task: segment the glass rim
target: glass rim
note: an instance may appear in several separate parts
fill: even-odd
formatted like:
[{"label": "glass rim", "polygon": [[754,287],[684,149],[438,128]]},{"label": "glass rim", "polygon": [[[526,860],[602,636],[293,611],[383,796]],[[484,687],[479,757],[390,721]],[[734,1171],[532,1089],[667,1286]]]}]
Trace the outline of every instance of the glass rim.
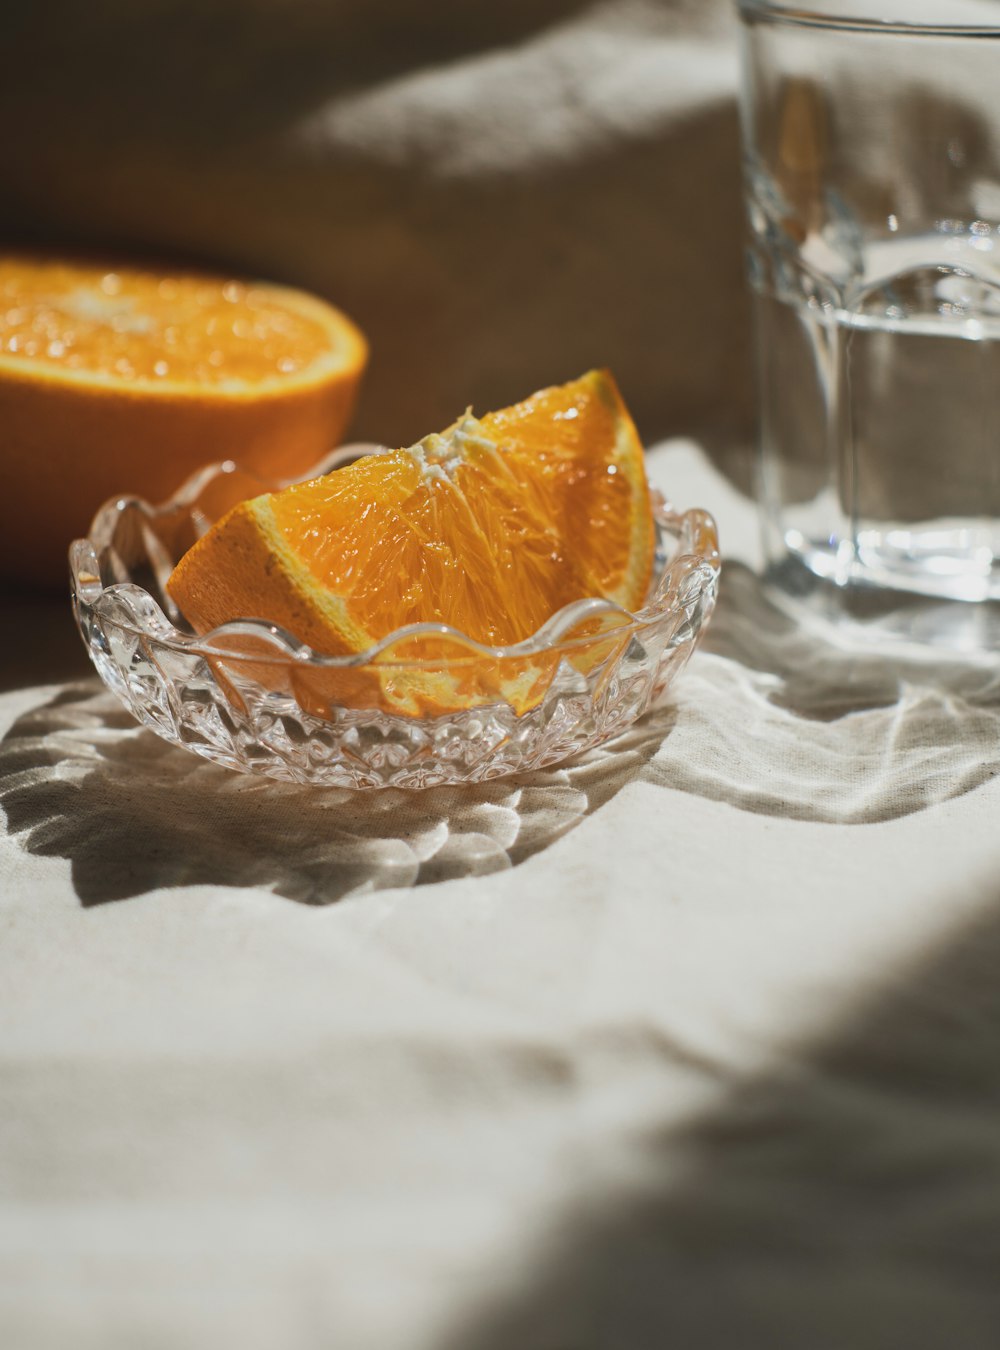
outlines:
[{"label": "glass rim", "polygon": [[832,7],[827,13],[808,4],[787,3],[783,0],[736,0],[740,18],[745,21],[761,21],[778,25],[890,36],[950,37],[972,39],[1000,39],[1000,16],[996,23],[978,23],[930,22],[902,18],[898,19],[863,13],[861,6],[855,15]]}]

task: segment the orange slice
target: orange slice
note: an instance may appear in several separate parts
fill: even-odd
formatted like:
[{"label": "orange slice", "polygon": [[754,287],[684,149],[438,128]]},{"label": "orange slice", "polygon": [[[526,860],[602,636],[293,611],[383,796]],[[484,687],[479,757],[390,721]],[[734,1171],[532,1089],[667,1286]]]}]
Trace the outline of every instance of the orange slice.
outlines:
[{"label": "orange slice", "polygon": [[274,479],[296,477],[339,441],[351,411],[367,354],[364,338],[348,318],[324,302],[297,290],[205,274],[19,255],[0,257],[0,429],[6,496],[18,509],[5,513],[0,539],[0,575],[46,584],[66,576],[66,548],[74,536],[85,532],[98,505],[117,492],[159,501],[168,496],[201,464],[231,458]]},{"label": "orange slice", "polygon": [[[559,609],[577,599],[601,595],[632,611],[644,603],[652,568],[654,536],[641,442],[609,372],[594,371],[567,385],[540,391],[521,403],[478,419],[469,414],[407,449],[367,457],[324,477],[242,503],[220,520],[179,562],[167,589],[196,631],[203,633],[233,618],[257,617],[281,626],[323,655],[347,655],[362,651],[402,626],[428,622],[446,624],[492,648],[526,640]],[[375,676],[357,672],[329,694],[410,713],[461,706],[483,694],[482,671],[473,680],[405,679],[387,669]],[[517,687],[501,691],[520,707],[530,705],[550,667],[528,659],[519,671],[506,665],[503,678]],[[446,644],[427,637],[408,642],[405,655],[431,664]]]}]

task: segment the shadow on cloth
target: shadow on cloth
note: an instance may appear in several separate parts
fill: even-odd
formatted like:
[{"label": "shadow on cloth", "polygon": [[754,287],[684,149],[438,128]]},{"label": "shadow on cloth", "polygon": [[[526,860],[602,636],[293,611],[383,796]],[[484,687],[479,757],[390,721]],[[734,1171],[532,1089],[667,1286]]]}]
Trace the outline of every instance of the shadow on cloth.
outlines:
[{"label": "shadow on cloth", "polygon": [[93,680],[67,687],[52,700],[19,717],[0,744],[0,796],[9,829],[33,855],[69,858],[76,893],[85,906],[136,896],[155,888],[201,883],[266,887],[289,899],[314,904],[331,903],[348,894],[484,874],[513,866],[553,843],[638,775],[669,734],[675,714],[670,709],[657,711],[615,743],[615,749],[599,748],[566,765],[487,784],[414,793],[390,790],[368,793],[294,786],[231,772],[167,744],[139,726],[114,698]]},{"label": "shadow on cloth", "polygon": [[[759,575],[741,563],[727,562],[724,566],[719,607],[704,646],[768,679],[770,701],[805,719],[831,721],[848,715],[896,705],[912,690],[935,692],[946,698],[1000,717],[1000,668],[990,654],[989,659],[966,657],[958,650],[880,645],[873,638],[864,643],[839,640],[831,625],[810,622],[810,612],[804,605],[794,618],[774,603]],[[956,606],[937,603],[926,625],[939,633]]]},{"label": "shadow on cloth", "polygon": [[[1000,898],[998,893],[981,918],[893,977],[823,1039],[784,1053],[780,1066],[746,1082],[733,1081],[716,1107],[685,1124],[650,1128],[630,1145],[634,1183],[601,1186],[593,1176],[550,1229],[525,1287],[497,1298],[441,1344],[441,1350],[648,1350],[695,1347],[701,1350],[884,1350],[888,1348],[994,1350],[1000,1318],[1000,1225],[1000,1133],[996,1125],[1000,1099]],[[670,1047],[650,1041],[647,1051],[669,1072]]]},{"label": "shadow on cloth", "polygon": [[874,646],[848,649],[823,633],[797,623],[772,604],[757,575],[738,563],[724,565],[719,605],[700,652],[677,687],[677,728],[644,773],[646,779],[760,814],[825,823],[868,824],[911,814],[978,788],[994,776],[1000,765],[1000,672],[994,662],[965,660],[958,656],[908,656]]},{"label": "shadow on cloth", "polygon": [[0,794],[10,830],[32,854],[71,859],[76,892],[85,906],[135,896],[155,888],[199,883],[268,887],[284,897],[312,904],[331,903],[348,894],[478,875],[517,865],[568,832],[633,780],[692,794],[746,811],[822,823],[866,824],[908,815],[978,788],[994,776],[1000,764],[1000,674],[989,666],[949,660],[905,664],[877,653],[845,652],[795,624],[771,605],[756,575],[740,565],[726,564],[719,607],[704,645],[676,687],[675,702],[647,716],[625,736],[568,764],[499,782],[416,793],[308,789],[235,774],[168,745],[143,729],[93,680],[70,685],[52,700],[20,716],[0,745]]}]

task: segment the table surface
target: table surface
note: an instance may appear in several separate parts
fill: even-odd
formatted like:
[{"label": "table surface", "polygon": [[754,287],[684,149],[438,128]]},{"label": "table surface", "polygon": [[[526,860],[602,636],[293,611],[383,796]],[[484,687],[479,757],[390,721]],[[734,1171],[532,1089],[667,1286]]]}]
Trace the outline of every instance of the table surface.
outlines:
[{"label": "table surface", "polygon": [[12,1350],[257,1347],[398,1350],[578,1350],[582,1347],[993,1347],[1000,1322],[1000,1167],[997,958],[1000,953],[999,679],[989,662],[890,654],[801,628],[773,605],[757,578],[752,507],[690,442],[667,442],[650,455],[651,476],[679,506],[706,505],[718,515],[727,562],[716,620],[669,701],[615,746],[547,771],[467,790],[361,794],[283,786],[218,770],[138,729],[89,674],[64,605],[6,599],[6,628],[29,639],[3,655],[0,703],[0,923],[0,1344]]}]

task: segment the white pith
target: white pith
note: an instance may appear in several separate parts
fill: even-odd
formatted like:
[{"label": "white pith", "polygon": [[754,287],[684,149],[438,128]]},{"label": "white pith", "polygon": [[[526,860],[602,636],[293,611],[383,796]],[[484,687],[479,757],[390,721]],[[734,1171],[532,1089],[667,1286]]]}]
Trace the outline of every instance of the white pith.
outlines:
[{"label": "white pith", "polygon": [[470,449],[496,453],[498,445],[484,434],[481,423],[468,410],[465,415],[444,433],[431,433],[406,451],[417,465],[424,483],[451,482],[456,470],[466,459]]}]

